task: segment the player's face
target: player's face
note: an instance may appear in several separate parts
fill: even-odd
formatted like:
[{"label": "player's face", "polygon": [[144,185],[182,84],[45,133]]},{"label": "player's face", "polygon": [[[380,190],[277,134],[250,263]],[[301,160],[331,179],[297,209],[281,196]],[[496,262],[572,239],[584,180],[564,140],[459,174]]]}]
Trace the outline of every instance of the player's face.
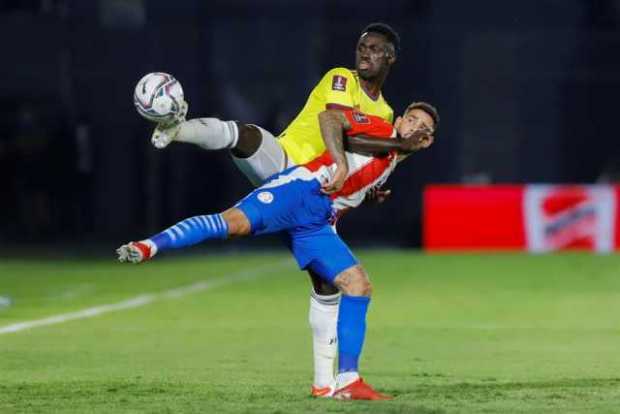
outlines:
[{"label": "player's face", "polygon": [[395,126],[400,136],[407,138],[417,131],[424,131],[428,132],[428,136],[432,138],[434,131],[434,127],[435,127],[433,118],[425,111],[419,108],[415,108],[407,112],[404,116],[399,118],[395,124]]},{"label": "player's face", "polygon": [[356,52],[356,69],[359,75],[362,79],[369,80],[373,79],[384,73],[395,60],[389,43],[383,35],[370,32],[361,36],[358,42]]}]

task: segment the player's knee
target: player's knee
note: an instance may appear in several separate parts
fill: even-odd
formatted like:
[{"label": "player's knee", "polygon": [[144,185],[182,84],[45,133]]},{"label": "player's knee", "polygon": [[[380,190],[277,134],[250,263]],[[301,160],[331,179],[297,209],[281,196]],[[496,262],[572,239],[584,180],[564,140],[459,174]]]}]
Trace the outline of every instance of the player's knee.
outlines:
[{"label": "player's knee", "polygon": [[358,290],[359,294],[355,296],[362,296],[371,297],[372,293],[372,285],[368,279],[369,278],[364,278],[366,279],[361,280],[358,286]]},{"label": "player's knee", "polygon": [[370,297],[372,293],[372,286],[370,282],[367,277],[360,276],[353,279],[349,285],[344,289],[342,289],[343,293],[350,296],[363,296]]},{"label": "player's knee", "polygon": [[239,158],[247,158],[256,153],[260,146],[262,141],[262,135],[260,130],[255,126],[237,122],[238,134],[238,138],[237,145],[232,150],[233,155]]},{"label": "player's knee", "polygon": [[351,296],[363,296],[370,297],[372,294],[372,286],[366,272],[358,265],[344,271],[335,278],[334,282],[344,294]]},{"label": "player's knee", "polygon": [[228,228],[228,237],[235,237],[244,236],[250,234],[251,230],[251,225],[249,220],[242,210],[236,208],[232,208],[227,210],[222,213],[222,217],[227,224]]}]

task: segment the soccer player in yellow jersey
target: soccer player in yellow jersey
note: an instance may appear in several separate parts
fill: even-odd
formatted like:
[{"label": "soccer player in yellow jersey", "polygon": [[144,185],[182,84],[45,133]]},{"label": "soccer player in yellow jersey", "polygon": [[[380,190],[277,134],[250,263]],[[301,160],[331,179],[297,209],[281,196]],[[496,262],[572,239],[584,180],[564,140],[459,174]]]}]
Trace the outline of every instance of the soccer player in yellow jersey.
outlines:
[{"label": "soccer player in yellow jersey", "polygon": [[[381,23],[372,23],[363,30],[358,41],[355,56],[355,70],[344,68],[334,68],[327,72],[311,93],[303,109],[278,138],[259,126],[232,121],[225,121],[215,118],[198,118],[171,125],[159,125],[153,134],[152,143],[158,148],[164,148],[172,141],[192,143],[208,150],[229,149],[236,164],[254,185],[258,186],[272,175],[292,166],[308,162],[324,152],[325,148],[319,127],[318,114],[325,110],[338,110],[354,108],[364,113],[379,116],[389,122],[393,122],[393,111],[380,93],[391,66],[395,63],[400,44],[399,35],[388,25]],[[319,397],[330,397],[334,390],[334,365],[337,349],[337,326],[339,295],[338,290],[310,272],[313,285],[310,302],[309,320],[312,330],[315,374],[312,395]],[[328,192],[338,191],[342,181],[334,176],[331,183],[326,183],[324,189]]]}]

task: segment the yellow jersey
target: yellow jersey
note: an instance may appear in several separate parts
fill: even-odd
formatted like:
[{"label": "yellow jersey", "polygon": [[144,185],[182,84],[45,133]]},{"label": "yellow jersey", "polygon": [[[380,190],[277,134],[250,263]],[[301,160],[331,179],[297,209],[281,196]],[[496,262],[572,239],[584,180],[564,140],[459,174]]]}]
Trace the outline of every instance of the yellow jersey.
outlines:
[{"label": "yellow jersey", "polygon": [[312,91],[303,109],[279,137],[279,142],[290,159],[297,165],[307,163],[322,154],[325,150],[325,146],[321,136],[318,118],[318,114],[326,109],[353,108],[367,114],[378,116],[391,123],[393,122],[393,111],[381,94],[374,100],[363,90],[356,72],[346,68],[334,68],[326,74]]}]

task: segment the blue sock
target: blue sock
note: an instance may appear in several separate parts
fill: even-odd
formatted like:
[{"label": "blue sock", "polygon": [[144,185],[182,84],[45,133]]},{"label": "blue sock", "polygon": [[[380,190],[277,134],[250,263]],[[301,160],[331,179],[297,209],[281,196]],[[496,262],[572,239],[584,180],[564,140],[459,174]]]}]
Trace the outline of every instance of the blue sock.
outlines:
[{"label": "blue sock", "polygon": [[160,233],[150,237],[151,241],[156,244],[158,251],[189,246],[211,239],[225,239],[228,235],[228,226],[226,222],[219,213],[218,214],[208,215],[195,216],[184,220],[172,226]]},{"label": "blue sock", "polygon": [[364,342],[366,326],[366,317],[367,311],[370,301],[370,297],[358,296],[350,296],[342,294],[340,302],[337,326],[339,356],[338,361],[338,372],[358,371],[358,364]]}]

